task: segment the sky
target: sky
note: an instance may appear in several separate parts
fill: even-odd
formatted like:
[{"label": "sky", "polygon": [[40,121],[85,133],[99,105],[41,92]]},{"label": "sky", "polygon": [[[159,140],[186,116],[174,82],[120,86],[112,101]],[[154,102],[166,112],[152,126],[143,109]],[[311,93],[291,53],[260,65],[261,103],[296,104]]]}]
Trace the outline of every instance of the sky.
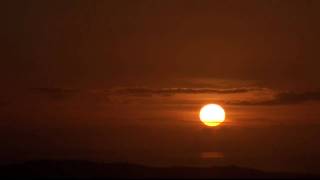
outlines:
[{"label": "sky", "polygon": [[[155,166],[172,165],[234,165],[274,171],[320,172],[320,147],[318,141],[320,137],[320,76],[319,72],[320,8],[320,1],[314,0],[258,0],[160,0],[135,0],[103,1],[81,0],[58,1],[27,0],[9,0],[1,2],[0,17],[2,25],[0,32],[1,43],[0,90],[0,163],[40,159],[85,159],[109,162],[130,162]],[[206,127],[199,119],[199,111],[202,106],[211,103],[219,104],[226,110],[226,121],[218,127]]]}]

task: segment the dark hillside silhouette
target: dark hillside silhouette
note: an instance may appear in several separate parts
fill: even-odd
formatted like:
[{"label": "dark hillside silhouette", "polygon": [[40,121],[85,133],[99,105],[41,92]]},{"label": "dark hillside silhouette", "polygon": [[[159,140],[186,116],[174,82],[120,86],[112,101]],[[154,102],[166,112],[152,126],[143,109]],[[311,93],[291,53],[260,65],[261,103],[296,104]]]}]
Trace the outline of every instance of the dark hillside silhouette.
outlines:
[{"label": "dark hillside silhouette", "polygon": [[283,173],[271,173],[247,168],[243,168],[235,166],[215,167],[150,167],[125,163],[106,163],[83,161],[67,160],[69,161],[32,161],[24,163],[2,166],[0,172],[0,177],[56,177],[91,178],[99,177],[106,178],[313,178],[318,177],[315,175]]}]

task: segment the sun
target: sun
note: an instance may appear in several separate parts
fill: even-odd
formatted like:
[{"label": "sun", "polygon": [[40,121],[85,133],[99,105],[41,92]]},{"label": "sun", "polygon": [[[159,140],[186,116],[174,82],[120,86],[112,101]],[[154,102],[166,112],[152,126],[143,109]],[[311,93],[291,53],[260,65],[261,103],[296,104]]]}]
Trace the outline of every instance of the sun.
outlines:
[{"label": "sun", "polygon": [[199,112],[200,119],[205,125],[210,126],[217,126],[221,124],[225,119],[225,112],[223,108],[219,105],[215,104],[207,104],[201,108],[200,113]]}]

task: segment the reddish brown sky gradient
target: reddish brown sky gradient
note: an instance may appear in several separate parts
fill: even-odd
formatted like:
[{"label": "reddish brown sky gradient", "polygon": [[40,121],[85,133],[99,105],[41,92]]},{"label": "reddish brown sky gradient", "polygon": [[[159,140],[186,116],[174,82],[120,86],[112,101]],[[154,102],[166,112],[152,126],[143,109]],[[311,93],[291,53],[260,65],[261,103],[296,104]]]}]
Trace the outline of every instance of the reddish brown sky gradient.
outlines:
[{"label": "reddish brown sky gradient", "polygon": [[[1,163],[33,159],[71,158],[110,161],[125,161],[155,165],[236,165],[271,170],[318,172],[320,165],[320,148],[318,141],[320,137],[320,92],[319,55],[320,26],[318,22],[320,17],[320,1],[315,0],[301,1],[287,0],[279,1],[269,0],[253,1],[175,0],[99,1],[85,0],[53,1],[32,0],[26,1],[10,0],[1,2],[0,11],[1,64],[0,69],[1,92],[0,97],[0,159]],[[211,129],[204,127],[198,117],[199,108],[208,103],[218,103],[225,108],[227,119],[221,127]]]}]

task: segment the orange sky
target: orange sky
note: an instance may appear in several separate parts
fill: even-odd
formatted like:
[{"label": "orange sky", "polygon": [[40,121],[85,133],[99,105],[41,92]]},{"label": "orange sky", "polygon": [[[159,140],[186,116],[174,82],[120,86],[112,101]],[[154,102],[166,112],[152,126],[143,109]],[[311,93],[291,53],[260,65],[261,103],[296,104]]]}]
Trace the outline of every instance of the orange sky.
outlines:
[{"label": "orange sky", "polygon": [[[1,145],[0,163],[33,159],[68,158],[110,161],[125,161],[155,165],[170,165],[174,164],[195,165],[233,164],[268,170],[319,172],[320,160],[318,142],[320,135],[319,106],[320,96],[319,59],[320,1],[315,0],[305,1],[285,0],[281,1],[181,0],[148,1],[144,0],[96,1],[83,0],[57,1],[30,0],[22,2],[6,1],[0,6],[0,18],[3,26],[0,30],[1,50],[0,80],[2,84],[0,91],[0,123]],[[199,120],[198,113],[201,107],[209,103],[218,103],[226,109],[226,121],[219,127],[212,129],[205,127]]]}]

